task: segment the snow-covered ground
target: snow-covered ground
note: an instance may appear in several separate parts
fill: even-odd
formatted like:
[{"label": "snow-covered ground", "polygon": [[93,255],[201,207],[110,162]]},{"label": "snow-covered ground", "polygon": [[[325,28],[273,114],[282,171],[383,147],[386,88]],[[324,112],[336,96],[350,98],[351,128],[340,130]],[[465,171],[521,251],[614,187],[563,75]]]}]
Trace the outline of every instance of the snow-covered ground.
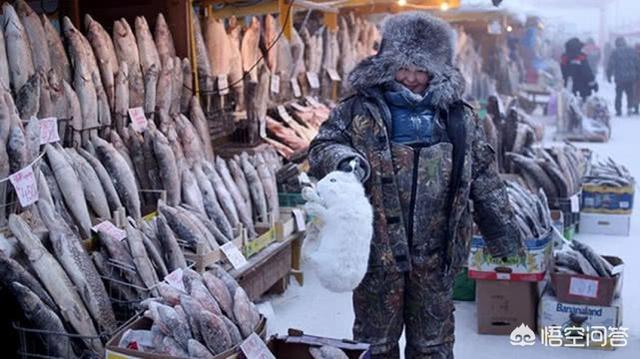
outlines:
[{"label": "snow-covered ground", "polygon": [[[640,213],[638,196],[636,196],[634,213],[631,225],[631,235],[627,237],[602,236],[578,234],[577,238],[589,244],[600,253],[618,256],[625,261],[623,294],[624,312],[623,326],[629,328],[629,337],[628,346],[614,351],[546,347],[539,343],[531,347],[522,348],[510,345],[508,336],[478,335],[477,330],[476,306],[474,302],[456,302],[456,342],[454,350],[456,358],[490,359],[499,358],[538,359],[543,357],[552,358],[577,358],[581,359],[600,358],[640,358],[640,288],[638,284],[640,276],[640,240],[637,235],[640,231]],[[290,287],[284,295],[271,298],[274,314],[270,319],[269,332],[274,333],[286,334],[288,328],[302,329],[309,334],[338,338],[351,338],[351,328],[354,318],[350,294],[334,294],[322,288],[313,273],[305,272],[305,284],[301,287],[292,279]],[[604,144],[579,143],[578,146],[587,147],[602,155],[610,156],[617,161],[627,166],[636,177],[640,179],[640,116],[616,118],[613,121],[613,134],[611,140]],[[613,114],[613,88],[610,84],[601,83],[601,94],[610,99],[610,110]]]}]

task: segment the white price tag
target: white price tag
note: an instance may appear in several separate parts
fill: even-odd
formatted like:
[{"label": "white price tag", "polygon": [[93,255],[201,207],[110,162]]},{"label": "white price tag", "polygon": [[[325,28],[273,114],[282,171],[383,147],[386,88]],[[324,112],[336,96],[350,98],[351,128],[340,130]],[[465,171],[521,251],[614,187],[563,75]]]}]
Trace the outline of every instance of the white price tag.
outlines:
[{"label": "white price tag", "polygon": [[300,105],[299,103],[293,102],[289,105],[297,111],[300,112],[308,112],[310,109],[308,107]]},{"label": "white price tag", "polygon": [[496,272],[496,279],[499,280],[510,280],[511,278],[511,277],[510,273],[502,273],[498,272],[497,274]]},{"label": "white price tag", "polygon": [[237,269],[247,264],[247,260],[237,247],[232,242],[228,242],[221,246],[220,248],[234,268]]},{"label": "white price tag", "polygon": [[32,167],[30,165],[9,176],[9,180],[14,187],[18,197],[21,206],[26,207],[36,202],[39,197],[38,189]]},{"label": "white price tag", "polygon": [[306,96],[305,98],[309,103],[312,107],[317,108],[321,106],[321,105],[314,97],[310,96]]},{"label": "white price tag", "polygon": [[225,95],[229,93],[229,89],[228,78],[226,74],[218,76],[217,81],[219,95]]},{"label": "white price tag", "polygon": [[302,94],[299,83],[297,79],[298,78],[292,78],[290,81],[294,97],[301,97],[302,95]]},{"label": "white price tag", "polygon": [[285,105],[278,105],[277,107],[277,111],[279,116],[285,123],[289,123],[293,121],[293,120],[286,110],[287,109],[283,106]]},{"label": "white price tag", "polygon": [[177,268],[172,272],[165,276],[164,281],[168,283],[171,286],[181,291],[186,292],[186,288],[184,287],[183,276],[183,269],[181,268]]},{"label": "white price tag", "polygon": [[53,117],[48,117],[50,118],[39,119],[40,135],[40,144],[42,145],[54,142],[60,141],[57,123],[57,118]]},{"label": "white price tag", "polygon": [[596,280],[584,279],[585,278],[572,277],[570,281],[569,294],[573,295],[593,298],[597,298],[598,288],[598,283]]},{"label": "white price tag", "polygon": [[341,78],[335,69],[329,68],[327,68],[327,72],[329,77],[331,80],[336,82],[341,81]]},{"label": "white price tag", "polygon": [[146,130],[148,123],[147,119],[145,115],[143,107],[136,107],[134,108],[130,108],[128,111],[133,129],[138,132],[143,132]]},{"label": "white price tag", "polygon": [[98,224],[91,228],[96,232],[100,232],[104,233],[117,240],[120,241],[124,240],[127,236],[126,231],[115,226],[112,222],[106,220]]},{"label": "white price tag", "polygon": [[246,357],[248,359],[276,359],[275,357],[269,350],[264,342],[256,333],[252,333],[244,342],[240,344],[240,348]]},{"label": "white price tag", "polygon": [[270,84],[270,88],[271,92],[275,94],[279,94],[280,90],[280,79],[278,75],[273,74],[271,75]]},{"label": "white price tag", "polygon": [[266,120],[260,120],[259,125],[259,136],[264,139],[268,138],[267,137],[267,131],[266,124]]},{"label": "white price tag", "polygon": [[306,73],[306,75],[309,85],[312,89],[316,89],[320,88],[320,84],[319,80],[318,75],[316,72],[312,72],[310,71]]},{"label": "white price tag", "polygon": [[570,197],[571,204],[571,209],[572,213],[579,213],[580,209],[579,199],[577,194]]},{"label": "white price tag", "polygon": [[296,225],[296,227],[300,232],[306,230],[306,225],[305,216],[302,210],[296,208],[292,210],[292,213],[294,217],[294,221]]}]

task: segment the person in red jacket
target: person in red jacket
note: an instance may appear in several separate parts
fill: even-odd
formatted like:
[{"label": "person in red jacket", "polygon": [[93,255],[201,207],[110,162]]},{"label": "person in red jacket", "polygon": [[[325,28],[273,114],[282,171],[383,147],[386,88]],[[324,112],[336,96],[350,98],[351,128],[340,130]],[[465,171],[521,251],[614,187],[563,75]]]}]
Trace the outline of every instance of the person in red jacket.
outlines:
[{"label": "person in red jacket", "polygon": [[591,68],[586,54],[582,50],[584,45],[578,38],[573,38],[565,43],[565,52],[561,58],[561,68],[566,87],[570,78],[572,81],[572,92],[577,95],[581,96],[583,100],[590,96],[593,90],[598,91],[598,86]]}]

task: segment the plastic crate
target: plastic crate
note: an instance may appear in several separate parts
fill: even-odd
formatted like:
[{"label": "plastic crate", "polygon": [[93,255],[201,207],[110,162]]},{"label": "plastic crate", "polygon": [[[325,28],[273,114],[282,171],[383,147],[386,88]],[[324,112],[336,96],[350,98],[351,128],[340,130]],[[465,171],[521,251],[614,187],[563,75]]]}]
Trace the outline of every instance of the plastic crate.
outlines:
[{"label": "plastic crate", "polygon": [[278,196],[279,202],[280,207],[294,207],[306,204],[306,202],[303,198],[301,193],[278,192]]},{"label": "plastic crate", "polygon": [[461,269],[454,279],[453,296],[453,300],[466,301],[475,301],[475,289],[476,285],[475,280],[468,277],[468,270],[466,267]]}]

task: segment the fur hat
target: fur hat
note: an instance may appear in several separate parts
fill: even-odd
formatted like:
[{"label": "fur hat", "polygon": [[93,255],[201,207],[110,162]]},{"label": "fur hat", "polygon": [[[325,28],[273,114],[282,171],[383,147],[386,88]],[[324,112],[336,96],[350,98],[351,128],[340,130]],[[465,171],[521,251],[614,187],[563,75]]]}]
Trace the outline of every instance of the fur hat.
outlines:
[{"label": "fur hat", "polygon": [[429,72],[431,79],[430,87],[434,94],[433,100],[435,105],[445,107],[456,101],[461,99],[465,87],[464,79],[459,71],[453,66],[454,48],[454,32],[447,22],[423,12],[409,12],[387,17],[382,26],[382,39],[378,53],[361,61],[349,75],[348,80],[352,88],[356,91],[393,81],[396,73],[399,69],[413,67]]}]

